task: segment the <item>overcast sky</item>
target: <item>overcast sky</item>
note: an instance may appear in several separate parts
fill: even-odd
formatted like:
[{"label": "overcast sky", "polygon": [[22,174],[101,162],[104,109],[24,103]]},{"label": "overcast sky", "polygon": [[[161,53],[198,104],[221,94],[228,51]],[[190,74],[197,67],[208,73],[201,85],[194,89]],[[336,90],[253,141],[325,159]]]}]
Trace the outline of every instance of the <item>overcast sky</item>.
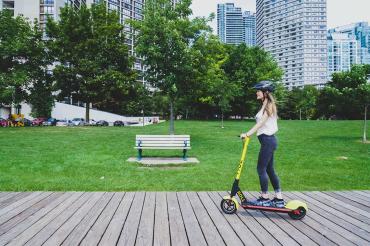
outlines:
[{"label": "overcast sky", "polygon": [[[370,0],[327,0],[327,14],[328,28],[331,28],[352,23],[357,22],[366,21],[370,23]],[[209,16],[211,12],[217,13],[217,3],[225,3],[229,2],[234,3],[237,7],[241,7],[243,11],[248,10],[255,12],[256,8],[256,0],[193,0],[192,8],[194,16]],[[217,22],[216,17],[213,22],[210,24],[213,29],[216,34],[217,32]]]}]

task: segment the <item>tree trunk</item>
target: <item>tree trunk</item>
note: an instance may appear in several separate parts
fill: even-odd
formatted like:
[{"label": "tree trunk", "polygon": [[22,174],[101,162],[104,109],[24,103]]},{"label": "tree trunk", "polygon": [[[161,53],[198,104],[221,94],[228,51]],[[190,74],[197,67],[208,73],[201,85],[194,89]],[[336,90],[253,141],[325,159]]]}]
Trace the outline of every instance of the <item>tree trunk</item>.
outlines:
[{"label": "tree trunk", "polygon": [[86,102],[86,106],[85,119],[88,124],[90,120],[90,114],[89,116],[90,111],[89,113],[90,109],[90,103],[88,102]]},{"label": "tree trunk", "polygon": [[224,128],[224,121],[223,118],[224,120],[224,115],[222,111],[221,116],[221,128]]},{"label": "tree trunk", "polygon": [[174,114],[173,110],[174,112],[173,105],[173,101],[171,98],[170,103],[170,131],[169,129],[170,135],[174,135],[175,134],[174,129]]},{"label": "tree trunk", "polygon": [[363,138],[363,142],[366,143],[367,141],[367,134],[366,136],[367,128],[367,111],[368,105],[365,105],[365,109],[364,120],[364,127]]}]

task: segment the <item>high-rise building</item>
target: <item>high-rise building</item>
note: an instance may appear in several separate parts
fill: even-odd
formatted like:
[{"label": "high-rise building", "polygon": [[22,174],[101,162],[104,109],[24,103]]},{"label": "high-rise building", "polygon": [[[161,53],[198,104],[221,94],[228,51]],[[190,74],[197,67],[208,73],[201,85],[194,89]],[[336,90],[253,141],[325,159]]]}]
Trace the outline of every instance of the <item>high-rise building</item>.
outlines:
[{"label": "high-rise building", "polygon": [[360,63],[360,42],[356,40],[356,38],[352,35],[343,33],[331,32],[329,30],[328,35],[328,78],[330,81],[331,75],[335,72],[346,71],[350,70],[352,65]]},{"label": "high-rise building", "polygon": [[235,7],[233,3],[227,3],[225,4],[218,4],[217,18],[218,28],[218,35],[221,41],[225,43],[232,44],[239,44],[243,42],[243,20],[242,11],[240,7]]},{"label": "high-rise building", "polygon": [[349,38],[357,40],[357,45],[358,63],[361,64],[370,64],[370,27],[368,23],[366,22],[358,22],[360,23],[356,23],[331,29],[329,30],[329,34],[333,33],[337,33],[344,34]]},{"label": "high-rise building", "polygon": [[257,45],[270,52],[284,72],[283,83],[287,88],[300,87],[307,85],[314,85],[321,88],[327,81],[327,25],[326,0],[257,0],[257,15],[256,19],[257,35]]},{"label": "high-rise building", "polygon": [[253,14],[249,11],[245,11],[243,14],[243,41],[249,46],[256,46],[256,16],[253,12]]},{"label": "high-rise building", "polygon": [[254,46],[256,42],[255,40],[255,36],[256,31],[255,26],[255,14],[251,13],[250,11],[246,11],[243,13],[241,8],[237,7],[232,3],[227,3],[225,4],[218,4],[217,15],[217,33],[221,41],[228,44],[238,44],[245,43],[250,46]]}]

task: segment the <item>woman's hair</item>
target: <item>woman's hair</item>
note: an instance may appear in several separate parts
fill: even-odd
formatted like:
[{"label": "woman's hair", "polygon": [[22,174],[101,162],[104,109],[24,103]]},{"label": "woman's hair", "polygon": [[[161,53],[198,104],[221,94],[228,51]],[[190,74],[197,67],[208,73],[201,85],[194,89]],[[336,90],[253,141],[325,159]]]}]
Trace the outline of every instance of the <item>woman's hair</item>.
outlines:
[{"label": "woman's hair", "polygon": [[277,118],[277,109],[276,105],[275,100],[272,94],[268,92],[264,92],[265,97],[268,101],[265,110],[266,111],[268,116],[276,116]]}]

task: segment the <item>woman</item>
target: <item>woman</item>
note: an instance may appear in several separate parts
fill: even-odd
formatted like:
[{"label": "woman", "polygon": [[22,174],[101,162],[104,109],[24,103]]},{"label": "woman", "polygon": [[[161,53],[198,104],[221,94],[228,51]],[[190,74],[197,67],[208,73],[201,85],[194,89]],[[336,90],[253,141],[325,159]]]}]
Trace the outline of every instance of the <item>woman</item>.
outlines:
[{"label": "woman", "polygon": [[[274,135],[278,130],[277,121],[277,110],[274,98],[271,93],[274,91],[274,85],[269,81],[261,81],[252,88],[256,89],[257,100],[261,100],[262,104],[261,108],[256,116],[256,123],[248,132],[241,135],[241,137],[251,137],[256,132],[261,146],[258,159],[257,170],[259,177],[261,189],[261,194],[259,198],[253,201],[248,201],[248,205],[265,206],[284,207],[285,203],[282,196],[279,179],[274,169],[274,152],[277,147],[277,141]],[[268,184],[269,178],[275,191],[275,198],[271,200],[269,199],[268,188]]]}]

